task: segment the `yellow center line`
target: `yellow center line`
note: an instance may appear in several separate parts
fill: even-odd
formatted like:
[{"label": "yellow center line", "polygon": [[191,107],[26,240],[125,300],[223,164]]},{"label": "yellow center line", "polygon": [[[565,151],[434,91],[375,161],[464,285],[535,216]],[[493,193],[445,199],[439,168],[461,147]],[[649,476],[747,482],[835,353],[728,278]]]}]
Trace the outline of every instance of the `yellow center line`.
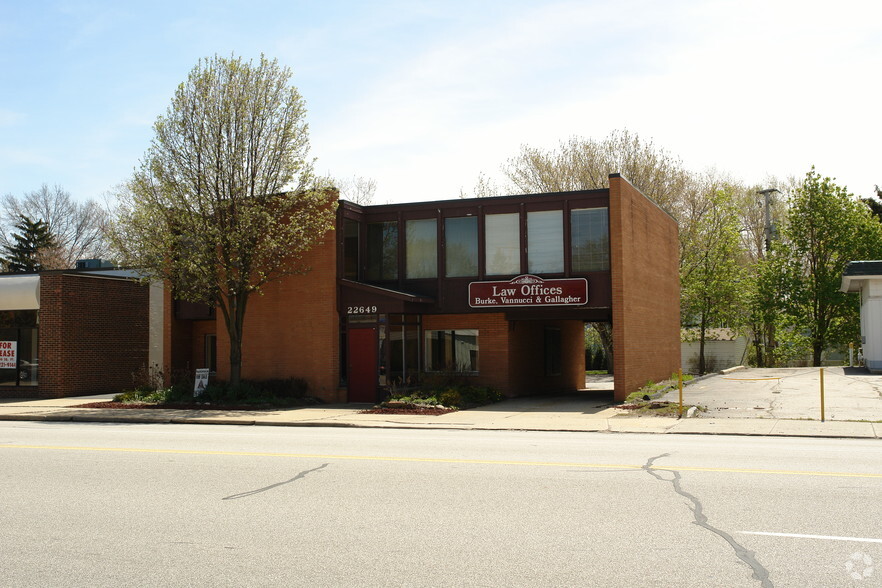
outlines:
[{"label": "yellow center line", "polygon": [[[170,454],[218,456],[261,457],[307,459],[322,459],[356,461],[402,462],[421,463],[495,465],[595,469],[610,469],[640,471],[645,466],[634,464],[600,464],[577,462],[549,462],[502,460],[373,456],[256,452],[134,448],[28,445],[0,445],[0,449],[19,449],[67,451]],[[882,479],[882,473],[827,472],[790,470],[765,470],[759,469],[664,466],[653,466],[647,469],[658,471],[700,472],[800,476]]]}]

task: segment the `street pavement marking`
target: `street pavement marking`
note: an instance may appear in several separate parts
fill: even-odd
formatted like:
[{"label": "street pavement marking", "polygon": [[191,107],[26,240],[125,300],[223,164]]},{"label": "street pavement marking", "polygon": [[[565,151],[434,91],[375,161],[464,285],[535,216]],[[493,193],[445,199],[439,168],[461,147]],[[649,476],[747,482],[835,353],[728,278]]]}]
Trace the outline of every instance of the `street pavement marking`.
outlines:
[{"label": "street pavement marking", "polygon": [[780,537],[797,538],[816,539],[838,541],[846,541],[872,543],[882,543],[882,539],[874,538],[847,537],[837,536],[831,536],[789,533],[763,532],[740,531],[741,534]]},{"label": "street pavement marking", "polygon": [[[643,465],[619,464],[599,464],[572,462],[544,462],[493,460],[473,460],[467,459],[340,455],[283,453],[193,450],[134,448],[26,445],[14,445],[0,444],[0,449],[22,449],[68,451],[93,451],[102,452],[201,455],[252,457],[272,457],[306,459],[324,459],[366,461],[409,462],[461,464],[529,466],[540,467],[563,467],[593,469],[642,470],[646,469]],[[651,466],[651,470],[660,471],[732,473],[821,477],[837,477],[882,479],[882,474],[866,473],[774,470],[665,466]]]}]

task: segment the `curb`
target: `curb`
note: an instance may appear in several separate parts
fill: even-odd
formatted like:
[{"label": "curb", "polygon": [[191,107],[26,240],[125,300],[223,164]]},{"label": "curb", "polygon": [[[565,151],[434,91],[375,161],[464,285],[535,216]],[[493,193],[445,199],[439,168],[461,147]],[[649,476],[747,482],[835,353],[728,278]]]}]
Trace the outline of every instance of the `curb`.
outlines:
[{"label": "curb", "polygon": [[66,422],[127,424],[174,424],[288,427],[322,427],[339,428],[453,430],[540,432],[644,434],[657,435],[702,435],[756,437],[847,439],[881,439],[877,436],[821,433],[816,434],[798,433],[779,434],[730,431],[725,432],[709,431],[676,431],[677,423],[663,430],[617,430],[609,427],[602,429],[579,429],[567,428],[553,429],[522,427],[505,428],[476,425],[439,425],[430,423],[400,424],[361,424],[349,422],[326,422],[308,421],[296,422],[277,421],[237,420],[220,418],[160,417],[156,418],[115,416],[38,414],[32,415],[10,414],[0,416],[0,421]]}]

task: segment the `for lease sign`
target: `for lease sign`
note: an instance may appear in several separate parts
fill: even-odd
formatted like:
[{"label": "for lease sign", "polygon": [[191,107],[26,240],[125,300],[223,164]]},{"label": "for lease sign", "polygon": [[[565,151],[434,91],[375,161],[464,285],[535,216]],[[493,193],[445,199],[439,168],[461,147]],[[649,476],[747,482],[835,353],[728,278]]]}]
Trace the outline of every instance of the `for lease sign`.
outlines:
[{"label": "for lease sign", "polygon": [[550,279],[546,280],[532,275],[522,275],[507,281],[473,282],[469,284],[469,305],[474,308],[541,306],[576,306],[588,304],[587,280],[582,278]]},{"label": "for lease sign", "polygon": [[0,369],[15,369],[17,366],[17,341],[0,341]]}]

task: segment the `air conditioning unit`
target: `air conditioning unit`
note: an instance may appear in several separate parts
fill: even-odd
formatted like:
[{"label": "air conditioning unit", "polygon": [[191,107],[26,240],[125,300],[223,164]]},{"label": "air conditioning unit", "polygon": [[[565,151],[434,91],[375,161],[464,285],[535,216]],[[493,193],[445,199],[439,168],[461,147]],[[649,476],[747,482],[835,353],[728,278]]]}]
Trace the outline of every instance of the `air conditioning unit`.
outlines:
[{"label": "air conditioning unit", "polygon": [[113,263],[109,261],[98,258],[93,259],[76,260],[76,270],[87,269],[111,269],[115,267]]}]

